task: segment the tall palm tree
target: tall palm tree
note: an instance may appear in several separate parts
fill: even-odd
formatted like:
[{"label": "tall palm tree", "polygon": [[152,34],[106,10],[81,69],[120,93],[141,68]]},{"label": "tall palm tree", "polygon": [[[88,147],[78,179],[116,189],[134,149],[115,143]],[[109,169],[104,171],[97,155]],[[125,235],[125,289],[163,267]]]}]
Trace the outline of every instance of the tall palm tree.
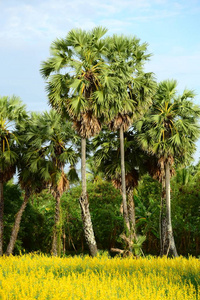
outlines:
[{"label": "tall palm tree", "polygon": [[44,182],[49,185],[51,192],[55,199],[55,221],[53,233],[52,249],[51,251],[54,256],[60,254],[60,241],[61,217],[61,198],[63,194],[69,187],[69,182],[64,170],[65,164],[68,163],[75,165],[77,161],[78,157],[72,146],[76,140],[76,136],[71,127],[71,123],[62,121],[62,117],[54,109],[49,112],[44,112],[42,115],[38,114],[36,118],[33,121],[30,129],[28,133],[28,138],[31,142],[32,146],[32,150],[29,156],[31,171],[40,174]]},{"label": "tall palm tree", "polygon": [[123,213],[126,226],[130,231],[130,225],[128,215],[126,192],[126,184],[125,175],[126,173],[124,159],[124,131],[127,131],[133,122],[139,118],[145,113],[145,109],[149,107],[154,89],[154,81],[151,73],[144,74],[142,71],[144,62],[149,59],[150,55],[146,53],[147,49],[147,43],[140,44],[140,40],[135,37],[129,38],[122,36],[118,36],[114,35],[112,38],[108,37],[107,40],[108,56],[110,63],[110,67],[118,80],[118,85],[115,89],[115,93],[113,93],[113,101],[110,101],[110,128],[115,131],[119,129],[121,161],[121,176],[123,207]]},{"label": "tall palm tree", "polygon": [[[44,113],[44,116],[32,113],[31,117],[26,119],[17,126],[17,132],[18,140],[23,141],[17,148],[19,158],[17,164],[19,184],[24,191],[23,202],[19,210],[16,215],[9,243],[6,251],[6,255],[12,255],[20,226],[22,215],[32,194],[40,193],[44,189],[51,185],[51,190],[56,200],[55,228],[54,228],[52,248],[55,250],[51,252],[55,255],[57,254],[57,228],[60,221],[60,196],[68,185],[68,181],[63,171],[57,170],[57,164],[55,161],[51,164],[48,160],[49,150],[52,154],[50,147],[52,144],[52,139],[56,144],[56,138],[63,142],[62,131],[62,127],[59,122],[60,118],[55,112]],[[55,130],[55,126],[60,137],[56,136],[51,139],[47,132],[50,128]],[[55,177],[59,175],[59,180],[58,185],[55,181]],[[69,137],[69,133],[64,131]],[[50,146],[45,149],[46,145]],[[60,156],[55,159],[59,160]],[[44,126],[44,121],[46,122]]]},{"label": "tall palm tree", "polygon": [[70,31],[65,39],[58,39],[52,43],[51,50],[51,57],[46,61],[42,63],[41,72],[45,79],[48,79],[48,85],[47,87],[50,105],[69,118],[73,121],[75,129],[81,137],[81,167],[82,193],[79,199],[81,210],[85,237],[91,254],[94,257],[97,253],[97,247],[91,220],[89,208],[89,204],[86,186],[86,139],[98,134],[101,129],[101,118],[105,109],[104,97],[106,89],[109,89],[114,84],[112,78],[109,74],[108,64],[104,61],[103,56],[105,52],[105,44],[102,38],[108,30],[101,27],[97,27],[92,30],[87,32],[80,29]]},{"label": "tall palm tree", "polygon": [[14,96],[10,97],[0,97],[0,256],[3,255],[3,232],[4,226],[3,221],[4,209],[3,188],[3,184],[12,178],[15,172],[17,159],[18,157],[16,150],[16,144],[19,142],[15,134],[15,130],[16,124],[26,117],[25,107],[22,103],[20,99]]},{"label": "tall palm tree", "polygon": [[145,120],[138,123],[138,128],[140,127],[142,131],[139,138],[141,144],[153,157],[157,159],[158,171],[156,171],[159,175],[161,179],[163,190],[161,201],[161,255],[167,255],[170,251],[174,257],[178,255],[175,244],[172,227],[171,216],[170,178],[173,174],[174,170],[173,167],[174,163],[183,163],[190,159],[195,149],[195,142],[199,134],[199,128],[197,120],[200,115],[200,108],[191,102],[195,95],[193,91],[185,90],[182,95],[177,95],[177,82],[174,80],[165,80],[158,85],[158,87],[153,104],[148,115]]},{"label": "tall palm tree", "polygon": [[16,152],[18,156],[17,164],[17,171],[18,175],[19,183],[23,191],[24,191],[23,196],[23,201],[20,208],[15,216],[15,220],[13,225],[11,234],[9,242],[7,246],[6,255],[10,255],[13,253],[18,234],[20,227],[21,219],[30,197],[32,193],[36,192],[41,186],[42,182],[38,175],[30,171],[29,164],[26,156],[31,146],[27,142],[26,134],[30,125],[30,118],[27,117],[18,124],[17,125],[15,134],[19,143],[16,148]]},{"label": "tall palm tree", "polygon": [[38,174],[31,172],[27,163],[26,158],[24,161],[24,157],[21,156],[20,159],[21,159],[20,163],[21,167],[21,170],[18,163],[18,173],[19,183],[23,191],[24,191],[23,196],[23,201],[16,215],[15,216],[15,220],[13,225],[11,234],[10,238],[5,254],[8,256],[12,254],[13,253],[18,234],[19,233],[20,225],[23,213],[27,205],[30,198],[33,194],[39,193],[46,187],[42,177]]}]

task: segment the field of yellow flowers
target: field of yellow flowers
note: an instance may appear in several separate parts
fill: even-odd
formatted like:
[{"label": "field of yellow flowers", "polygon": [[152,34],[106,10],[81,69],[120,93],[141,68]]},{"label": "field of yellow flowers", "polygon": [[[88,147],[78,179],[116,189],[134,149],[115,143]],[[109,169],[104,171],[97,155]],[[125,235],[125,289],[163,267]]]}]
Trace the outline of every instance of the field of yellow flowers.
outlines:
[{"label": "field of yellow flowers", "polygon": [[34,299],[45,300],[58,300],[62,299],[77,300],[101,300],[108,299],[139,300],[143,299],[148,300],[183,300],[195,300],[200,299],[200,260],[191,257],[188,259],[181,257],[175,259],[163,258],[141,258],[137,259],[129,258],[110,258],[105,255],[94,258],[93,259],[88,256],[80,257],[81,256],[74,257],[58,258],[41,255],[33,254],[29,255],[5,257],[0,258],[0,299],[5,300],[19,299],[20,300],[30,300]]}]

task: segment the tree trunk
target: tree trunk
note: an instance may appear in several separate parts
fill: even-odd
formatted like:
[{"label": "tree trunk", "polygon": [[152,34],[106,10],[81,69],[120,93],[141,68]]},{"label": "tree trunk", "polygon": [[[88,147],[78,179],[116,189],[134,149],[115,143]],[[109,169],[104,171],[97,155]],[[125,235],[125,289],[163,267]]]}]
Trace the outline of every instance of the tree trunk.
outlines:
[{"label": "tree trunk", "polygon": [[59,239],[60,227],[61,219],[60,221],[61,213],[60,200],[61,196],[59,192],[57,190],[55,194],[56,195],[55,200],[56,200],[55,211],[55,220],[53,232],[53,236],[52,247],[51,252],[53,256],[57,256],[59,254],[60,256],[60,243]]},{"label": "tree trunk", "polygon": [[123,127],[121,124],[120,129],[120,146],[121,164],[121,175],[122,189],[122,193],[123,209],[123,213],[124,221],[128,230],[130,231],[130,225],[129,221],[127,205],[126,193],[126,189],[125,172],[125,166],[124,149],[124,134]]},{"label": "tree trunk", "polygon": [[166,255],[168,255],[169,251],[175,257],[179,256],[178,255],[175,244],[174,239],[172,228],[171,217],[171,206],[170,187],[170,166],[168,161],[165,166],[165,175],[166,193],[166,213],[167,225],[168,243],[168,247]]},{"label": "tree trunk", "polygon": [[133,196],[133,190],[131,187],[128,191],[128,201],[127,205],[128,211],[129,220],[130,228],[130,233],[132,240],[135,236],[136,238],[136,232],[135,223],[136,225],[135,218],[135,206]]},{"label": "tree trunk", "polygon": [[166,209],[166,195],[165,178],[163,174],[162,179],[162,191],[160,209],[160,218],[159,222],[160,236],[160,254],[161,258],[166,252],[167,254],[168,244],[169,244],[168,241],[167,226]]},{"label": "tree trunk", "polygon": [[3,175],[0,171],[0,256],[4,255],[3,254],[3,237],[4,225],[3,220],[4,210],[4,206],[3,189]]},{"label": "tree trunk", "polygon": [[81,142],[81,169],[82,189],[82,193],[79,199],[79,201],[81,209],[83,225],[84,233],[87,244],[89,248],[90,254],[92,257],[96,256],[98,251],[94,234],[89,208],[89,204],[86,186],[86,139],[82,137]]},{"label": "tree trunk", "polygon": [[7,255],[11,255],[13,253],[14,249],[18,234],[20,227],[20,226],[22,215],[25,209],[27,204],[30,197],[30,193],[28,189],[27,191],[26,189],[23,202],[20,208],[15,217],[15,221],[13,226],[11,235],[9,243],[7,247],[6,254]]}]

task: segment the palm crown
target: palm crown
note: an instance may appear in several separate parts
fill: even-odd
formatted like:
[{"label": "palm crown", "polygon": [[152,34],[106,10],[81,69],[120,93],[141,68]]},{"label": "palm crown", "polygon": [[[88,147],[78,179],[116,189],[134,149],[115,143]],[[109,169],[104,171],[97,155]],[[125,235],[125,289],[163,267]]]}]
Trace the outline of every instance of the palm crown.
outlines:
[{"label": "palm crown", "polygon": [[133,117],[135,121],[141,114],[145,112],[145,107],[149,107],[155,84],[151,73],[143,73],[143,63],[148,60],[151,55],[147,53],[147,43],[140,44],[140,39],[133,37],[118,36],[114,35],[115,36],[106,38],[107,58],[109,62],[109,67],[113,77],[112,77],[115,82],[115,86],[110,94],[107,96],[109,108],[108,114],[110,121],[110,127],[115,130],[120,128],[121,124],[124,130],[127,130],[131,124]]},{"label": "palm crown", "polygon": [[143,128],[144,132],[140,136],[140,142],[144,148],[155,154],[159,157],[167,158],[171,156],[177,159],[181,162],[185,159],[189,159],[194,151],[195,149],[195,142],[198,137],[199,132],[198,119],[200,112],[199,108],[191,102],[195,95],[193,91],[185,90],[182,95],[177,95],[176,88],[178,83],[174,80],[167,80],[160,83],[157,90],[153,104],[148,115],[144,121],[138,121],[139,128]]},{"label": "palm crown", "polygon": [[57,112],[52,110],[49,112],[45,112],[41,115],[42,114],[33,114],[30,127],[26,135],[29,142],[32,145],[28,155],[28,158],[30,162],[30,167],[33,172],[37,172],[39,170],[44,180],[48,181],[50,180],[52,184],[56,185],[59,180],[64,167],[66,163],[71,163],[69,164],[75,165],[77,161],[78,157],[73,148],[71,142],[73,142],[77,139],[71,127],[71,122],[62,122],[62,119],[60,115],[56,113]]},{"label": "palm crown", "polygon": [[16,126],[22,119],[26,117],[25,107],[22,103],[20,99],[14,96],[10,98],[8,97],[4,97],[0,98],[0,139],[1,143],[0,152],[0,173],[4,172],[3,180],[6,180],[8,174],[9,178],[9,172],[11,177],[14,175],[8,171],[11,171],[11,166],[13,166],[17,159],[16,147],[16,143],[19,142],[16,134],[15,133]]},{"label": "palm crown", "polygon": [[[105,28],[98,27],[89,32],[82,30],[74,30],[70,31],[65,40],[56,40],[51,47],[51,53],[52,57],[45,62],[43,62],[41,72],[44,77],[49,79],[47,88],[50,104],[57,109],[58,107],[67,112],[67,113],[74,122],[76,128],[79,134],[84,137],[89,137],[99,132],[101,125],[98,119],[102,114],[102,86],[105,85],[105,73],[107,72],[108,68],[102,57],[104,52],[105,46],[102,37],[107,31]],[[66,70],[64,75],[61,71]]]}]

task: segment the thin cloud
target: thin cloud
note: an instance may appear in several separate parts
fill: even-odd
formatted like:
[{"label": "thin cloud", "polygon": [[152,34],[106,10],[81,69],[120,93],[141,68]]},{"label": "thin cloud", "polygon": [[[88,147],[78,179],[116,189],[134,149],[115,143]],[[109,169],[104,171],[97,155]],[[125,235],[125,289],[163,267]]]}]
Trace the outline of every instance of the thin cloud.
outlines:
[{"label": "thin cloud", "polygon": [[6,1],[0,4],[2,15],[0,22],[1,27],[0,38],[3,39],[19,39],[23,40],[40,39],[51,39],[55,36],[62,36],[70,29],[74,27],[79,27],[88,28],[102,23],[102,19],[107,18],[107,24],[112,23],[108,20],[115,20],[115,23],[120,23],[119,13],[124,13],[124,19],[121,23],[125,23],[128,27],[130,21],[146,22],[158,18],[166,18],[180,14],[185,10],[191,7],[184,1],[178,2],[159,0],[142,0],[138,1],[134,0],[115,0],[107,1],[87,0],[83,2],[80,0],[71,1],[57,0],[47,0],[45,1],[28,2],[26,1]]}]

